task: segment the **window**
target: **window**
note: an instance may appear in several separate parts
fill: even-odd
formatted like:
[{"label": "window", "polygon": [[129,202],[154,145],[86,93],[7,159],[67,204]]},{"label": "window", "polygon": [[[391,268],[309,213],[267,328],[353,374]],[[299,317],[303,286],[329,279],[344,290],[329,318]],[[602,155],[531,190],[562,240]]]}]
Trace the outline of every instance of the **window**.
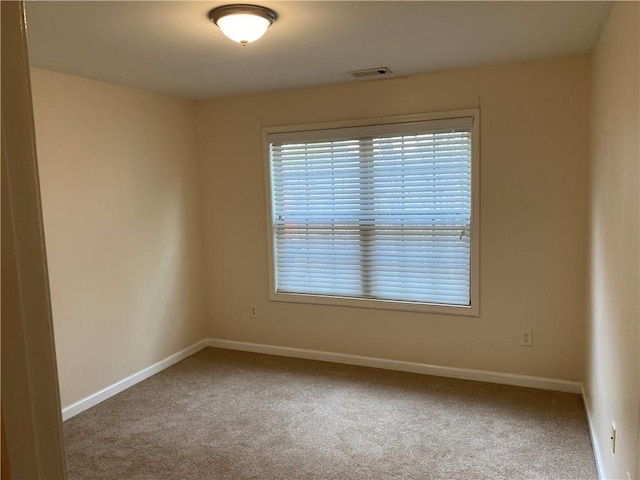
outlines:
[{"label": "window", "polygon": [[265,129],[265,145],[269,162],[271,281],[272,299],[277,300],[426,311],[472,315],[478,314],[477,255],[478,233],[477,216],[478,112],[474,110],[447,114],[404,117],[369,122]]}]

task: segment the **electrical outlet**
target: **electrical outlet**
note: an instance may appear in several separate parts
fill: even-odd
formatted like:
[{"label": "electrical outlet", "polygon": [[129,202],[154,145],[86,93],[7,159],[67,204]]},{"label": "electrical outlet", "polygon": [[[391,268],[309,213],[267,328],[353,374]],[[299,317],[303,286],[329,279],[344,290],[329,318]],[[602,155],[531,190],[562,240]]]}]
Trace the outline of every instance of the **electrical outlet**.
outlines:
[{"label": "electrical outlet", "polygon": [[611,430],[611,434],[610,438],[611,440],[611,444],[612,454],[616,454],[616,430],[615,423],[612,423]]},{"label": "electrical outlet", "polygon": [[250,305],[249,310],[249,314],[250,318],[257,318],[258,316],[258,310],[256,305]]},{"label": "electrical outlet", "polygon": [[520,344],[521,346],[532,347],[533,345],[532,330],[530,329],[523,329],[521,330],[520,339]]}]

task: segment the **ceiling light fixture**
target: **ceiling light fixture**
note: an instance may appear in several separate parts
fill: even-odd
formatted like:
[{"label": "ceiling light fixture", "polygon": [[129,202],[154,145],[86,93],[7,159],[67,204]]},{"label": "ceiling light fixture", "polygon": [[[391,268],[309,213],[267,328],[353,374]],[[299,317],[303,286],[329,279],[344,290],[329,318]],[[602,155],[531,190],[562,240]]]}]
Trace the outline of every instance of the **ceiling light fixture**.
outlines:
[{"label": "ceiling light fixture", "polygon": [[234,4],[219,7],[212,9],[208,14],[208,18],[219,27],[224,34],[232,40],[238,42],[244,46],[262,37],[271,24],[277,20],[278,15],[275,11],[265,7],[255,5],[243,4]]}]

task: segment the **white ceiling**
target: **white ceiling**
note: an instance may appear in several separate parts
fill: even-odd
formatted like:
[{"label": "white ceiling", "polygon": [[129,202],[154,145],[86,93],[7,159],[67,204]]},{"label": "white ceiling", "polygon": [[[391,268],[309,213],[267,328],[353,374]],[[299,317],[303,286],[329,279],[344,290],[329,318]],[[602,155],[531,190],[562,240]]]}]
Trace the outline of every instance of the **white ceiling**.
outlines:
[{"label": "white ceiling", "polygon": [[95,79],[188,98],[201,99],[261,91],[359,81],[351,78],[348,71],[387,65],[398,76],[455,68],[583,53],[592,49],[612,3],[585,1],[526,2],[330,1],[259,1],[254,2],[275,9],[281,16],[263,38],[245,47],[228,40],[206,16],[212,7],[234,2],[148,1],[117,1],[27,2],[28,41],[32,65]]}]

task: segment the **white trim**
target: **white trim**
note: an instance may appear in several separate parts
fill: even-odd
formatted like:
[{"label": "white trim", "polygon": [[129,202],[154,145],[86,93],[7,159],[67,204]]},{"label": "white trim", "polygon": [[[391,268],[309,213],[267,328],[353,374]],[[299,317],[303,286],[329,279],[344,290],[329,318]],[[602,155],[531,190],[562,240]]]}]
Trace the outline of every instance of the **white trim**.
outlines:
[{"label": "white trim", "polygon": [[325,130],[380,125],[398,123],[404,123],[421,122],[433,120],[448,119],[473,116],[480,107],[472,107],[462,109],[424,113],[398,115],[358,119],[315,123],[280,125],[267,125],[262,127],[265,134],[272,134],[294,132],[302,132],[318,130]]},{"label": "white trim", "polygon": [[63,408],[61,413],[64,421],[90,408],[136,384],[182,360],[208,346],[208,340],[204,339],[154,364],[89,396]]},{"label": "white trim", "polygon": [[66,420],[90,408],[207,347],[251,352],[288,357],[314,360],[390,370],[477,381],[573,393],[582,393],[593,445],[599,476],[602,480],[602,462],[594,429],[591,420],[587,403],[582,384],[577,382],[548,378],[452,367],[447,367],[418,363],[313,350],[219,339],[209,338],[200,341],[79,401],[62,408],[62,419]]},{"label": "white trim", "polygon": [[[436,304],[411,302],[396,300],[373,299],[352,297],[344,297],[325,295],[280,293],[276,292],[274,287],[274,291],[270,291],[269,298],[270,301],[296,303],[350,307],[357,308],[368,308],[382,310],[404,311],[437,314],[471,317],[479,317],[479,308],[467,306],[440,305]],[[471,293],[471,299],[475,298],[474,291],[478,290],[472,286]],[[474,275],[473,264],[474,262],[472,258],[472,276]]]},{"label": "white trim", "polygon": [[414,373],[469,380],[566,392],[579,394],[582,390],[582,383],[549,378],[529,376],[462,368],[448,367],[362,356],[269,345],[209,338],[206,344],[211,347],[289,357],[315,360]]},{"label": "white trim", "polygon": [[[263,153],[267,234],[269,301],[313,304],[375,309],[405,311],[472,317],[479,317],[480,313],[480,155],[480,104],[476,107],[456,110],[361,119],[310,124],[266,126],[262,127]],[[470,306],[443,305],[395,300],[387,300],[308,294],[296,294],[278,293],[276,289],[276,271],[273,235],[273,222],[272,176],[269,143],[269,137],[303,133],[310,135],[318,131],[327,131],[419,123],[425,122],[454,120],[463,118],[471,118],[472,145],[471,210]]]},{"label": "white trim", "polygon": [[581,390],[582,397],[587,419],[587,423],[589,428],[592,446],[594,454],[598,477],[598,479],[603,480],[607,477],[604,476],[604,466],[599,444],[594,423],[593,424],[587,397],[584,390],[584,385],[582,385]]}]

